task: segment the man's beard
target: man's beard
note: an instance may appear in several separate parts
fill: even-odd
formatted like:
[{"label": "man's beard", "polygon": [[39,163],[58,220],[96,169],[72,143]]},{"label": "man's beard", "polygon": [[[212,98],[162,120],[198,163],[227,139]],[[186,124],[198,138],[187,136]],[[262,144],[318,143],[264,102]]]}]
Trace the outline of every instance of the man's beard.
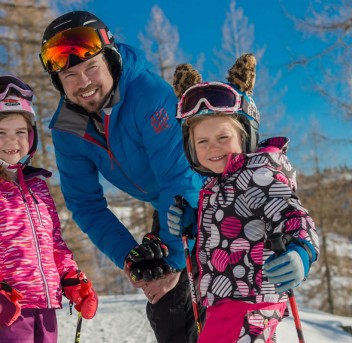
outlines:
[{"label": "man's beard", "polygon": [[112,90],[110,90],[103,98],[98,101],[97,100],[87,101],[89,102],[84,102],[84,104],[78,104],[83,108],[89,113],[95,112],[99,112],[103,107],[106,103],[110,96]]},{"label": "man's beard", "polygon": [[90,113],[95,112],[99,112],[101,109],[104,103],[104,101],[98,101],[100,102],[95,101],[91,101],[89,102],[85,102],[84,105],[81,105],[86,111]]},{"label": "man's beard", "polygon": [[[79,104],[78,105],[80,106],[89,113],[95,112],[99,112],[106,104],[107,100],[109,99],[111,95],[112,89],[110,89],[104,97],[97,100],[96,99],[86,102],[86,101]],[[89,88],[88,90],[85,91],[89,91]]]}]

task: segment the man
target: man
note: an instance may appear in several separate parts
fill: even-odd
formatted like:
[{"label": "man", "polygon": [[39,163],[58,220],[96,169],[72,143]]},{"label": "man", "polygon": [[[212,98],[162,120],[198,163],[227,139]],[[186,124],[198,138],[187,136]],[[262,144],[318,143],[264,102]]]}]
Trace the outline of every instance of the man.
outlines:
[{"label": "man", "polygon": [[[192,342],[196,341],[191,300],[188,287],[182,241],[169,233],[167,223],[167,210],[174,202],[175,195],[182,195],[195,209],[202,179],[191,171],[183,153],[180,128],[175,117],[177,100],[171,87],[158,76],[150,71],[139,51],[127,45],[114,43],[114,38],[104,23],[93,14],[82,11],[74,11],[61,16],[48,25],[44,33],[40,57],[45,70],[50,74],[53,84],[62,94],[61,100],[50,124],[63,195],[76,223],[89,237],[93,243],[119,267],[124,269],[134,287],[142,287],[148,299],[147,310],[148,318],[159,342]],[[153,235],[147,235],[140,246],[128,230],[108,208],[99,179],[99,172],[114,186],[140,200],[148,202],[156,209]],[[164,243],[168,249],[168,255]]]}]

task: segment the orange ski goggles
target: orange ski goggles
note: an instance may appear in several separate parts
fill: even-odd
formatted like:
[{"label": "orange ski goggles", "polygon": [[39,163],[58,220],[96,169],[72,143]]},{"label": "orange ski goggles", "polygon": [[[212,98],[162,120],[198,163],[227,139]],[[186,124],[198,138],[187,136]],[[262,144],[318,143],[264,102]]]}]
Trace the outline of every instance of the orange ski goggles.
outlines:
[{"label": "orange ski goggles", "polygon": [[69,58],[71,54],[75,55],[83,61],[87,60],[97,55],[103,50],[104,46],[111,43],[105,29],[99,30],[89,27],[79,27],[66,30],[58,33],[47,41],[42,47],[40,58],[46,71],[51,74],[59,72],[69,68]]}]

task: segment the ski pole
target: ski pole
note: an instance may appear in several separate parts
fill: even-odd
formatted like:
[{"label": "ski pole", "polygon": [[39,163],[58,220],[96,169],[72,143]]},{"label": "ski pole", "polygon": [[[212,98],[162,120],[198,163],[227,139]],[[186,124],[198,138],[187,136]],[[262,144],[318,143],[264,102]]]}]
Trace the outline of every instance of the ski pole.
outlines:
[{"label": "ski pole", "polygon": [[[76,330],[75,339],[74,343],[79,343],[80,341],[81,334],[82,320],[82,314],[79,310],[78,314]],[[83,278],[80,282],[81,286],[80,293],[83,299],[88,295],[88,290],[90,289],[91,285],[89,281],[85,278]],[[77,273],[80,274],[80,270],[78,270]]]},{"label": "ski pole", "polygon": [[[182,235],[182,240],[186,261],[186,266],[189,284],[191,296],[193,312],[197,328],[198,337],[202,329],[202,325],[200,319],[198,304],[197,295],[194,281],[194,277],[191,259],[190,253],[189,249],[188,238],[193,238],[193,236],[188,228],[184,228]],[[185,200],[179,194],[175,199],[176,206],[182,209]]]},{"label": "ski pole", "polygon": [[80,342],[80,338],[82,322],[82,316],[81,312],[78,312],[77,326],[76,329],[75,339],[74,343],[78,343]]},{"label": "ski pole", "polygon": [[[303,332],[297,305],[293,289],[289,289],[287,292],[293,316],[298,338],[299,343],[305,343],[304,337],[303,336]],[[282,253],[286,251],[286,247],[283,241],[281,233],[276,233],[272,235],[268,239],[271,245],[271,248],[277,256],[281,255]]]}]

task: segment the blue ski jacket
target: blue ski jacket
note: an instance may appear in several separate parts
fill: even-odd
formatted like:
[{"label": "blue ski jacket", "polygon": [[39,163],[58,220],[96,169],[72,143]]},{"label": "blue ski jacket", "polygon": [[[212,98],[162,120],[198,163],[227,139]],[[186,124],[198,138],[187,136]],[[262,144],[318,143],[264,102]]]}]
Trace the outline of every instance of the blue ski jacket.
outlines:
[{"label": "blue ski jacket", "polygon": [[201,177],[191,170],[183,152],[181,128],[175,117],[177,99],[171,86],[154,73],[148,69],[147,63],[140,50],[124,44],[117,44],[123,63],[123,70],[113,96],[112,107],[103,109],[102,114],[106,140],[99,135],[88,116],[72,109],[62,97],[50,124],[62,189],[66,204],[78,226],[88,235],[91,241],[119,267],[123,268],[125,258],[132,248],[138,244],[129,231],[108,208],[99,179],[99,173],[113,185],[137,199],[150,203],[158,211],[161,229],[159,234],[161,239],[169,248],[169,257],[165,259],[175,269],[183,269],[185,265],[184,253],[181,239],[170,234],[167,225],[167,210],[174,202],[175,195],[181,194],[193,207],[197,207],[198,194],[202,183]]}]

